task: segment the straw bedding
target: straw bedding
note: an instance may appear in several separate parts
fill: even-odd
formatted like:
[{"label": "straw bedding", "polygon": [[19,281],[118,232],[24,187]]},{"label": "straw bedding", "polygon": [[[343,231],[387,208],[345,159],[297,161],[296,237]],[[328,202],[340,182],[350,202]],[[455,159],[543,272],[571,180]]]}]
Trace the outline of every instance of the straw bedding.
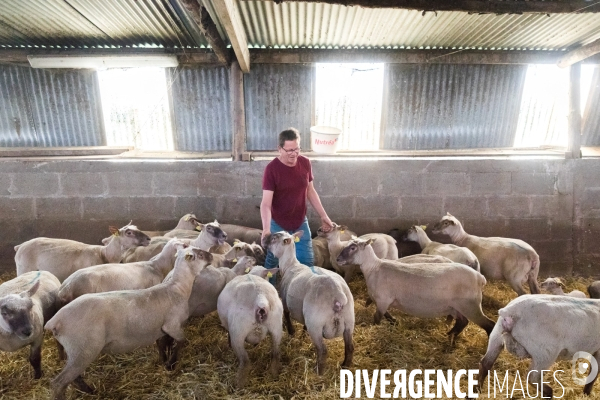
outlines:
[{"label": "straw bedding", "polygon": [[[192,319],[186,329],[187,346],[180,354],[180,361],[175,371],[169,373],[159,363],[155,346],[143,348],[131,353],[114,356],[102,356],[85,370],[84,379],[97,390],[95,395],[86,395],[70,387],[67,392],[68,398],[89,399],[326,399],[339,398],[339,365],[343,358],[344,346],[341,338],[328,341],[328,370],[321,377],[314,373],[316,356],[308,336],[296,322],[296,336],[290,337],[285,333],[281,344],[282,367],[279,379],[272,379],[267,372],[270,360],[270,338],[254,347],[247,345],[252,365],[247,387],[241,391],[234,388],[238,361],[228,345],[227,336],[215,312],[203,318]],[[353,370],[396,369],[477,369],[479,361],[486,351],[487,338],[483,330],[470,323],[457,340],[454,348],[449,347],[446,333],[448,329],[444,319],[423,319],[411,317],[392,309],[390,313],[399,319],[397,327],[384,320],[380,326],[372,325],[374,306],[364,307],[367,294],[364,279],[360,275],[351,282],[350,287],[355,296],[356,327],[354,333],[355,350]],[[44,375],[40,381],[32,380],[32,370],[27,359],[29,350],[25,348],[15,353],[0,352],[0,399],[47,399],[51,397],[50,380],[60,372],[63,364],[58,360],[56,347],[50,333],[45,334],[42,365]],[[505,283],[491,282],[485,287],[483,305],[485,314],[495,320],[498,309],[517,296]],[[498,372],[511,371],[510,388],[517,368],[523,378],[527,373],[530,360],[519,360],[504,351],[494,366]],[[582,387],[573,385],[570,378],[570,362],[560,362],[553,367],[566,371],[558,376],[566,389],[565,400],[590,398],[582,395]],[[569,290],[584,290],[593,279],[574,278],[565,280]],[[591,398],[600,398],[600,384],[597,383]],[[554,382],[555,396],[561,395],[561,388]],[[3,282],[15,276],[7,274],[0,277]],[[487,387],[485,386],[480,398],[487,398]],[[387,392],[392,392],[394,387],[392,383]],[[515,392],[518,399],[521,392]]]}]

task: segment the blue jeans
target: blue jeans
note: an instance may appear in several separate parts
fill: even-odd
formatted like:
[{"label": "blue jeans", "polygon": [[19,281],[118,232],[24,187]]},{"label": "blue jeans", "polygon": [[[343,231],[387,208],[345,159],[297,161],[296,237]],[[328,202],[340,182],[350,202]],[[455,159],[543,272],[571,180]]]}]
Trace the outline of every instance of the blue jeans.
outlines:
[{"label": "blue jeans", "polygon": [[[291,234],[297,231],[301,230],[304,232],[299,242],[295,243],[296,255],[299,262],[310,267],[314,266],[314,255],[312,245],[311,232],[309,227],[307,218],[306,217],[299,228],[287,232]],[[278,266],[278,259],[268,250],[264,267],[268,269],[274,268]],[[270,227],[271,233],[281,232],[286,230],[281,227],[272,219]],[[270,282],[274,284],[274,276],[272,281]]]}]

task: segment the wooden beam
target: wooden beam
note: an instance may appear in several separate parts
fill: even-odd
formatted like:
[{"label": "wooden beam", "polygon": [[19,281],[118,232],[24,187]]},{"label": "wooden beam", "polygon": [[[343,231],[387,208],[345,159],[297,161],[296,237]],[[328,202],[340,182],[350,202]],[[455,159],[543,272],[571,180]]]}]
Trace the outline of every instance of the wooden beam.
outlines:
[{"label": "wooden beam", "polygon": [[[554,14],[577,13],[595,13],[600,12],[600,3],[583,0],[555,1],[541,1],[537,0],[527,1],[483,0],[438,0],[434,1],[426,0],[316,0],[320,3],[348,6],[359,6],[367,8],[382,8],[405,9],[423,11],[456,11],[485,14],[512,14],[533,13]],[[273,0],[277,5],[285,2],[315,2],[315,0]]]},{"label": "wooden beam", "polygon": [[[365,62],[425,64],[431,63],[438,64],[555,64],[565,52],[553,51],[499,50],[467,50],[445,49],[428,50],[384,49],[250,49],[252,63],[273,63],[277,64],[296,63],[322,63]],[[588,64],[600,64],[600,54],[589,58],[584,62]]]},{"label": "wooden beam", "polygon": [[235,53],[238,62],[241,69],[244,73],[250,73],[250,58],[245,30],[237,9],[236,2],[233,0],[212,0],[212,3],[221,23],[225,29]]},{"label": "wooden beam", "polygon": [[229,65],[231,61],[231,57],[230,52],[220,35],[216,26],[205,7],[201,7],[197,0],[178,0],[189,13],[210,45],[212,49],[221,63]]},{"label": "wooden beam", "polygon": [[569,112],[568,121],[569,125],[568,134],[568,144],[566,157],[571,158],[581,158],[581,115],[580,92],[580,86],[581,64],[577,63],[570,66],[569,101]]},{"label": "wooden beam", "polygon": [[231,118],[233,122],[232,153],[232,161],[242,161],[242,155],[246,150],[246,136],[245,113],[243,74],[237,61],[233,61],[231,65],[230,74],[231,108]]},{"label": "wooden beam", "polygon": [[58,156],[98,156],[117,155],[132,150],[134,147],[101,146],[92,146],[90,147],[48,147],[44,148],[36,147],[0,147],[0,157],[35,157]]},{"label": "wooden beam", "polygon": [[593,42],[575,49],[569,52],[559,59],[558,63],[557,63],[559,67],[564,68],[572,65],[576,63],[584,60],[596,54],[600,53],[600,39],[598,39]]},{"label": "wooden beam", "polygon": [[[360,49],[249,49],[251,62],[277,64],[362,62],[366,62],[426,64],[430,63],[449,64],[556,64],[564,52],[552,51],[469,50],[448,50]],[[110,49],[8,49],[0,48],[0,64],[6,64],[29,65],[26,55],[60,55],[69,56],[102,55],[163,54],[176,54],[181,65],[222,65],[214,52],[208,49],[134,49],[130,48]],[[585,59],[582,63],[588,65],[600,65],[600,53]]]}]

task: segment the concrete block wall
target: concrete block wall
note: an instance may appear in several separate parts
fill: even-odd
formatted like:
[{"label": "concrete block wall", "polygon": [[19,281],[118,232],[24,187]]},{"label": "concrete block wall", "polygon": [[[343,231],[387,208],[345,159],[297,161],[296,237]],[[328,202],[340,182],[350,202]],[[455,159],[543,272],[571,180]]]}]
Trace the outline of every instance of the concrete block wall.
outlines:
[{"label": "concrete block wall", "polygon": [[[467,232],[482,236],[502,236],[520,238],[530,243],[540,253],[542,274],[569,274],[600,275],[600,246],[596,245],[600,227],[600,160],[524,159],[418,159],[370,160],[313,159],[315,186],[330,217],[336,222],[346,224],[358,233],[387,232],[393,228],[405,229],[414,224],[433,224],[448,211],[463,221]],[[180,216],[193,211],[202,219],[260,227],[261,178],[268,159],[244,164],[225,161],[47,160],[42,161],[1,161],[0,166],[0,258],[3,269],[14,269],[14,245],[38,236],[59,237],[95,243],[108,234],[108,225],[125,225],[130,219],[144,230],[172,229]],[[309,208],[309,216],[313,230],[319,226],[318,216]],[[446,241],[444,237],[432,237],[437,240]]]}]

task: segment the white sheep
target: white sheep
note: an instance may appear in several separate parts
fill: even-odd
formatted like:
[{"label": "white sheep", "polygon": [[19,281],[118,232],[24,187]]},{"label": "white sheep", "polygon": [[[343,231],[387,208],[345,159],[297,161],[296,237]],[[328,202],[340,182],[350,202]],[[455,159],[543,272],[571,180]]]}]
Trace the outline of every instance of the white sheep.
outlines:
[{"label": "white sheep", "polygon": [[279,259],[280,277],[279,289],[284,309],[284,313],[287,329],[290,335],[294,335],[294,329],[290,317],[305,325],[317,352],[317,374],[323,374],[326,366],[327,349],[323,339],[330,339],[343,335],[345,346],[345,356],[341,366],[346,367],[351,367],[354,348],[352,337],[355,323],[354,306],[354,299],[346,282],[338,274],[318,267],[302,265],[296,257],[294,240],[302,236],[302,230],[291,235],[284,231],[266,236],[265,243],[274,256]]},{"label": "white sheep", "polygon": [[[330,256],[330,262],[334,270],[341,274],[347,282],[350,281],[353,275],[360,270],[359,266],[348,264],[341,266],[336,261],[337,257],[341,251],[352,237],[346,240],[342,239],[343,235],[347,234],[348,227],[344,225],[338,225],[334,223],[332,229],[326,233],[319,227],[317,235],[326,239],[328,243],[328,247]],[[374,239],[373,247],[378,257],[385,259],[398,259],[398,250],[396,246],[396,240],[389,235],[378,233],[370,233],[359,237],[363,240]]]},{"label": "white sheep", "polygon": [[43,327],[45,322],[53,316],[56,310],[55,305],[55,296],[60,283],[56,277],[47,271],[32,271],[21,275],[0,285],[0,350],[10,352],[16,351],[26,346],[30,345],[29,361],[34,370],[34,378],[38,379],[42,376],[41,363],[41,354],[44,332]]},{"label": "white sheep", "polygon": [[245,256],[251,256],[255,258],[258,265],[263,265],[265,260],[265,253],[262,247],[254,242],[250,244],[236,239],[233,245],[230,250],[226,253],[224,255],[227,260],[233,260],[240,257]]},{"label": "white sheep", "polygon": [[479,261],[482,274],[489,279],[506,280],[518,295],[526,294],[522,286],[527,281],[532,294],[539,294],[540,290],[537,281],[540,264],[539,256],[531,246],[522,240],[498,237],[480,237],[466,233],[461,224],[456,218],[448,213],[433,228],[433,233],[441,233],[449,236],[452,242],[459,246],[466,247],[474,253]]},{"label": "white sheep", "polygon": [[106,264],[88,267],[77,271],[71,275],[62,283],[57,295],[57,299],[59,307],[66,305],[75,299],[87,293],[97,293],[124,290],[146,289],[162,282],[167,274],[173,269],[176,254],[179,249],[183,249],[186,245],[179,239],[175,238],[170,240],[161,252],[148,261],[122,264]]},{"label": "white sheep", "polygon": [[[530,372],[527,376],[530,383],[541,384],[541,370],[549,370],[557,359],[571,360],[577,352],[588,352],[600,365],[600,337],[597,333],[600,329],[600,300],[575,298],[565,296],[543,295],[524,295],[513,300],[505,307],[499,310],[499,317],[489,338],[487,352],[480,362],[479,383],[481,388],[486,377],[503,348],[519,358],[531,358]],[[552,398],[552,387],[542,382],[542,398]],[[596,378],[584,386],[583,394],[590,394]]]},{"label": "white sheep", "polygon": [[[205,268],[195,277],[191,293],[188,301],[189,317],[198,317],[206,315],[217,310],[217,300],[219,295],[227,283],[237,276],[247,273],[255,264],[255,258],[248,256],[244,256],[239,258],[233,268],[220,268],[210,265]],[[165,282],[171,279],[172,272],[165,277]],[[216,255],[212,254],[213,258]]]},{"label": "white sheep", "polygon": [[456,319],[456,323],[449,333],[451,345],[470,320],[475,323],[489,334],[495,323],[484,315],[481,308],[482,292],[486,280],[480,273],[462,264],[455,263],[419,264],[407,264],[394,260],[384,260],[377,257],[371,245],[373,239],[365,240],[358,238],[350,240],[337,259],[338,264],[350,263],[359,264],[365,278],[369,294],[376,304],[377,309],[373,321],[379,325],[382,315],[392,322],[396,321],[387,311],[389,307],[396,307],[411,315],[424,318],[430,318],[450,315]]},{"label": "white sheep", "polygon": [[150,238],[139,230],[136,226],[128,224],[122,228],[108,227],[112,235],[110,241],[106,246],[92,245],[65,239],[47,238],[43,237],[32,239],[19,245],[15,246],[16,253],[15,258],[16,267],[18,276],[26,272],[42,270],[50,272],[56,276],[61,282],[74,272],[80,269],[95,265],[121,262],[126,251],[131,248],[139,246],[147,246],[150,242]]},{"label": "white sheep", "polygon": [[566,294],[563,291],[566,287],[562,281],[558,278],[553,278],[548,278],[540,285],[541,289],[546,291],[554,295],[563,295],[571,297],[582,298],[588,298],[582,291],[576,290],[570,292]]},{"label": "white sheep", "polygon": [[419,226],[415,225],[408,229],[405,236],[406,240],[418,242],[422,250],[422,254],[437,255],[443,256],[455,262],[467,265],[468,266],[479,272],[480,268],[479,261],[473,252],[467,248],[458,246],[451,244],[444,244],[433,241],[428,237],[426,231],[425,233],[426,226]]},{"label": "white sheep", "polygon": [[[67,362],[64,368],[52,382],[54,400],[64,400],[67,387],[70,383],[74,383],[78,389],[88,393],[94,391],[82,380],[81,375],[89,365],[102,353],[115,354],[129,352],[143,346],[147,346],[157,342],[162,359],[168,369],[173,369],[176,362],[179,349],[184,345],[185,336],[182,325],[188,318],[188,300],[191,293],[194,278],[212,259],[212,255],[205,251],[191,247],[179,251],[171,280],[146,289],[87,294],[76,299],[58,311],[54,317],[46,324],[45,329],[51,331],[57,341],[63,346],[67,356]],[[175,340],[175,345],[168,361],[159,339],[166,335]]]},{"label": "white sheep", "polygon": [[222,326],[228,331],[230,344],[239,361],[239,366],[236,383],[238,388],[245,386],[250,366],[250,360],[244,346],[245,342],[256,345],[266,337],[267,333],[271,334],[272,348],[270,371],[274,378],[278,376],[280,367],[280,355],[279,348],[282,336],[282,322],[283,306],[276,289],[267,280],[272,274],[277,273],[278,268],[268,270],[263,267],[257,266],[252,269],[248,275],[235,277],[227,283],[218,298],[217,309]]},{"label": "white sheep", "polygon": [[[227,237],[216,220],[201,227],[204,228],[199,232],[194,233],[194,238],[178,238],[188,245],[199,248],[203,250],[222,254],[229,250],[229,245],[224,241]],[[145,247],[132,248],[126,252],[123,258],[123,263],[130,263],[149,260],[161,252],[163,248],[171,238],[160,236],[152,238],[149,245]]]},{"label": "white sheep", "polygon": [[142,231],[151,237],[162,236],[171,238],[176,237],[182,238],[182,233],[194,233],[197,229],[200,224],[194,213],[188,213],[180,218],[176,227],[171,230],[165,231]]}]

